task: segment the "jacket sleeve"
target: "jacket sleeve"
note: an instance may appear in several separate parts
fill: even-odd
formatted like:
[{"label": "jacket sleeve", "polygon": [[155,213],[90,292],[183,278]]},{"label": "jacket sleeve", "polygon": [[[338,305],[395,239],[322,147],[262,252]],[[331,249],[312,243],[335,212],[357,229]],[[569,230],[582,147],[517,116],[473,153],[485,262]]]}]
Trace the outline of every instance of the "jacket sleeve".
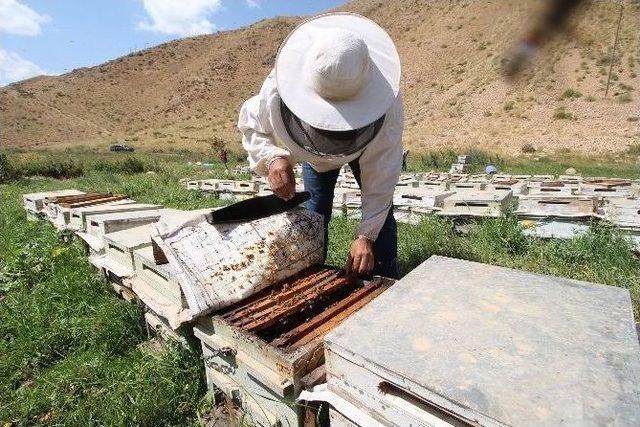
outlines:
[{"label": "jacket sleeve", "polygon": [[369,146],[365,149],[359,160],[362,186],[361,192],[362,208],[362,219],[357,231],[357,235],[362,235],[373,241],[377,238],[392,205],[393,195],[401,170],[403,149],[402,145],[403,123],[404,119],[402,98],[399,94],[397,99],[387,114],[381,135]]},{"label": "jacket sleeve", "polygon": [[273,137],[273,130],[271,124],[271,115],[268,107],[270,98],[277,94],[274,72],[272,71],[264,82],[259,94],[247,100],[242,106],[239,115],[238,124],[238,128],[242,133],[242,145],[247,152],[250,168],[256,174],[262,176],[268,175],[268,165],[271,160],[277,157],[290,158],[290,152],[284,149],[276,146]]}]

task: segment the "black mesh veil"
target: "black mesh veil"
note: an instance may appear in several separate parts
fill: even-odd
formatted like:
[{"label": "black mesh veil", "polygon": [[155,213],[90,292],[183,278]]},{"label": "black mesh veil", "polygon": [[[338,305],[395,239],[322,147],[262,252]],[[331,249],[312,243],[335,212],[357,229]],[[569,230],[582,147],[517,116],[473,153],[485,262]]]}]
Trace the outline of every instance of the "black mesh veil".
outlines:
[{"label": "black mesh veil", "polygon": [[316,128],[303,121],[290,111],[286,105],[281,99],[280,104],[281,115],[286,129],[292,140],[303,149],[316,155],[343,156],[348,156],[357,152],[363,148],[373,140],[383,125],[385,116],[384,115],[372,123],[364,127],[358,129],[346,131],[329,131]]}]

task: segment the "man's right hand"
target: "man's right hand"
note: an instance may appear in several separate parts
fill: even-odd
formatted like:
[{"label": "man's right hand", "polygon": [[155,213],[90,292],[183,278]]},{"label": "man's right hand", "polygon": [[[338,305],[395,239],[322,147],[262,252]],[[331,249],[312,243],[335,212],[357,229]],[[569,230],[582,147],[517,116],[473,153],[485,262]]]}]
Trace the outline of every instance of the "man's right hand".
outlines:
[{"label": "man's right hand", "polygon": [[277,158],[273,161],[272,161],[269,167],[268,179],[270,184],[271,189],[275,195],[287,201],[293,198],[295,194],[295,180],[291,163],[286,158]]}]

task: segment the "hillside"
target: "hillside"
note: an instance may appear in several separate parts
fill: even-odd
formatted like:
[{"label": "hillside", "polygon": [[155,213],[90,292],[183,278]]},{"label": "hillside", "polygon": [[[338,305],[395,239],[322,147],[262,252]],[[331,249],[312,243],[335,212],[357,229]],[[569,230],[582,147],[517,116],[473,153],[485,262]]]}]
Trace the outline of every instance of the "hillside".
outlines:
[{"label": "hillside", "polygon": [[[623,152],[640,141],[640,33],[640,2],[626,0],[610,96],[604,100],[604,86],[619,10],[617,4],[595,1],[572,22],[571,39],[560,39],[549,45],[530,72],[515,84],[506,83],[499,74],[504,53],[531,22],[532,12],[540,2],[501,1],[398,0],[390,2],[355,0],[340,9],[365,14],[386,28],[397,44],[403,64],[403,90],[406,107],[405,145],[415,150],[474,146],[507,153],[518,153],[529,145],[540,151],[569,150],[590,153]],[[58,77],[39,77],[3,88],[0,94],[3,146],[28,148],[105,147],[122,138],[138,149],[161,151],[208,150],[206,139],[219,135],[231,147],[239,146],[240,136],[235,127],[238,110],[244,100],[259,90],[262,81],[271,69],[279,43],[300,19],[275,17],[241,29],[180,40],[141,51],[95,67],[79,69]]]}]

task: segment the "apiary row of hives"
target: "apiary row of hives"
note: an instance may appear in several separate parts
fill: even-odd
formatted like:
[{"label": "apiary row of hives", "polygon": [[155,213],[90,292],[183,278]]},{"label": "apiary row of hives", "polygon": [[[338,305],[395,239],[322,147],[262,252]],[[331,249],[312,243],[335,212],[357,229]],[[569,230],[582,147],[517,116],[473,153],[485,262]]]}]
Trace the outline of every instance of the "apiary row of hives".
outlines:
[{"label": "apiary row of hives", "polygon": [[[398,221],[415,224],[425,215],[435,215],[453,218],[488,217],[497,217],[513,211],[522,221],[530,235],[545,238],[569,238],[586,229],[590,220],[606,220],[628,232],[640,248],[640,183],[632,180],[597,177],[583,177],[575,175],[530,175],[438,173],[404,173],[400,177],[393,200],[395,217]],[[266,178],[256,177],[251,181],[211,180],[185,181],[187,188],[205,192],[223,197],[242,199],[271,193]],[[361,209],[361,194],[356,178],[344,168],[338,178],[334,195],[334,211],[358,219]],[[302,180],[297,177],[298,191],[303,189]]]},{"label": "apiary row of hives", "polygon": [[87,243],[89,260],[105,276],[121,296],[144,305],[146,322],[161,334],[181,340],[196,339],[200,341],[208,386],[226,394],[258,425],[298,426],[308,416],[306,406],[296,402],[300,392],[324,380],[323,336],[375,298],[394,281],[377,277],[367,281],[345,276],[339,269],[322,265],[322,220],[318,215],[301,209],[244,224],[211,225],[204,220],[211,209],[184,211],[137,203],[124,195],[65,191],[24,195],[24,205],[30,218],[47,218],[60,230],[70,230]]}]

